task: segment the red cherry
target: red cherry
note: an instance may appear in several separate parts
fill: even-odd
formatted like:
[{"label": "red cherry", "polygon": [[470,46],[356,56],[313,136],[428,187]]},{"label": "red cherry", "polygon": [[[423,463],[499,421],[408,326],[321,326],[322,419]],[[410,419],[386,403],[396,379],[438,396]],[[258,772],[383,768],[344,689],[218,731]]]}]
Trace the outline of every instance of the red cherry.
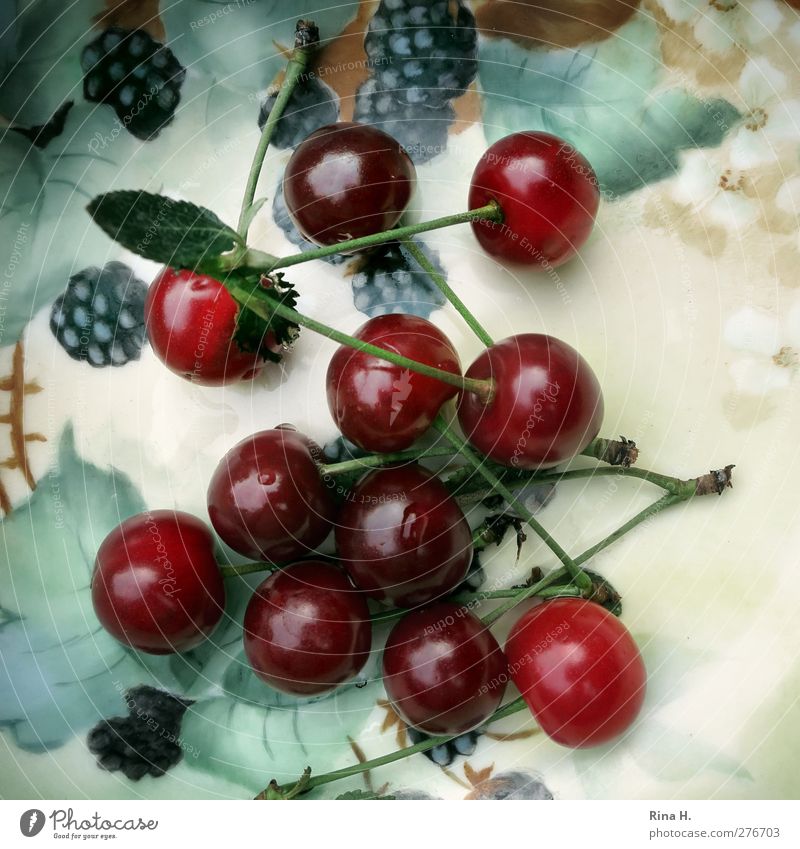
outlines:
[{"label": "red cherry", "polygon": [[504,695],[507,678],[507,664],[499,644],[482,622],[465,608],[453,603],[440,603],[421,610],[412,612],[399,621],[389,635],[383,658],[383,672],[386,691],[394,709],[409,725],[430,735],[456,735],[464,733],[484,723],[498,707]]},{"label": "red cherry", "polygon": [[554,337],[542,334],[522,334],[497,342],[478,356],[466,373],[467,378],[493,379],[495,386],[494,397],[486,404],[473,393],[461,393],[457,417],[467,438],[478,450],[501,464],[526,469],[535,469],[556,465],[580,453],[599,433],[603,416],[603,401],[600,386],[590,366],[575,349]]},{"label": "red cherry", "polygon": [[544,732],[555,741],[568,747],[588,747],[610,742],[629,728],[640,712],[646,690],[646,670],[639,650],[629,631],[614,615],[596,603],[580,599],[565,598],[546,602],[525,613],[511,630],[506,645],[506,653],[512,678]]},{"label": "red cherry", "polygon": [[138,514],[125,520],[107,535],[97,553],[91,587],[94,610],[102,626],[119,641],[143,652],[161,654],[187,651],[202,642],[218,623],[223,613],[225,594],[222,576],[213,552],[214,540],[208,528],[195,517],[179,511],[158,510]]},{"label": "red cherry", "polygon": [[[345,437],[367,451],[376,452],[391,452],[408,448],[427,431],[442,405],[457,393],[457,389],[434,378],[430,378],[346,346],[341,346],[332,357],[328,368],[326,381],[329,409],[339,429]],[[389,314],[370,319],[353,334],[356,338],[431,366],[457,374],[461,373],[459,358],[451,342],[434,324],[420,317],[403,314]]]},{"label": "red cherry", "polygon": [[283,562],[305,555],[323,541],[330,531],[335,511],[332,495],[322,480],[314,455],[321,455],[320,449],[309,439],[288,426],[281,426],[246,437],[226,453],[218,465],[210,481],[207,495],[209,515],[216,532],[235,551],[252,558]]},{"label": "red cherry", "polygon": [[298,229],[304,237],[320,245],[327,245],[384,231],[395,226],[408,205],[415,185],[416,175],[412,161],[399,143],[381,130],[365,124],[343,122],[323,127],[312,133],[297,147],[287,165],[283,180],[284,195],[288,211]]},{"label": "red cherry", "polygon": [[600,200],[597,178],[589,162],[572,146],[558,137],[542,132],[519,132],[500,139],[484,153],[473,173],[468,202],[471,210],[495,200],[503,210],[503,222],[473,222],[472,226],[477,239],[487,253],[502,260],[529,265],[558,266],[574,255],[586,241],[593,227]]},{"label": "red cherry", "polygon": [[[258,354],[241,350],[233,339],[239,307],[222,283],[214,278],[189,271],[164,268],[151,285],[145,301],[145,320],[148,338],[157,357],[173,372],[199,385],[216,386],[251,379],[261,371],[264,361]],[[281,348],[274,341],[268,346],[276,352]]]},{"label": "red cherry", "polygon": [[275,572],[257,588],[249,603],[244,616],[244,646],[247,657],[257,676],[275,689],[295,695],[311,695],[326,692],[353,678],[365,664],[371,647],[371,623],[365,599],[352,585],[343,571],[324,561],[308,560]]},{"label": "red cherry", "polygon": [[450,592],[464,580],[472,560],[472,534],[463,512],[437,477],[416,464],[379,469],[367,475],[349,495],[338,516],[335,532],[337,547],[342,563],[358,587],[370,597],[400,607],[410,607],[427,603]]}]

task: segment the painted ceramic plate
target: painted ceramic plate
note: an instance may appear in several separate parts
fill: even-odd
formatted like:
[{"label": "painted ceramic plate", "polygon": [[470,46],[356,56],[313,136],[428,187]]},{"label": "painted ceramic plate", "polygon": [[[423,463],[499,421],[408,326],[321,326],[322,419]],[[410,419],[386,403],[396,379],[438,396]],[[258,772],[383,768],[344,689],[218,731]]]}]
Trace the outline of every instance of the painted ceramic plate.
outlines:
[{"label": "painted ceramic plate", "polygon": [[[227,614],[211,640],[184,656],[152,657],[126,649],[99,628],[88,586],[98,544],[121,519],[146,508],[179,508],[206,519],[205,484],[224,451],[251,432],[289,420],[314,437],[333,458],[346,452],[322,399],[331,342],[305,332],[285,361],[251,383],[208,390],[167,372],[145,341],[142,300],[158,266],[120,248],[92,223],[84,207],[99,192],[140,188],[201,204],[234,223],[270,89],[279,82],[297,18],[314,18],[324,43],[267,156],[259,190],[267,199],[250,228],[253,245],[281,256],[306,247],[287,214],[279,186],[291,149],[313,129],[338,119],[373,123],[398,139],[415,161],[420,182],[409,221],[465,210],[469,174],[487,145],[517,129],[545,130],[570,140],[595,167],[604,197],[594,235],[575,260],[550,272],[503,267],[482,252],[467,225],[421,236],[418,244],[497,339],[521,331],[547,332],[573,343],[594,366],[606,394],[605,436],[636,439],[642,465],[686,478],[736,462],[736,490],[659,516],[592,560],[623,594],[623,618],[642,648],[649,673],[648,697],[639,723],[614,745],[579,752],[558,747],[521,714],[423,755],[319,791],[322,796],[367,787],[397,795],[460,798],[798,797],[798,689],[797,474],[800,206],[800,22],[794,1],[662,0],[625,3],[380,0],[329,5],[271,0],[210,2],[16,0],[0,10],[1,73],[0,508],[4,514],[0,552],[0,796],[63,798],[250,798],[270,781],[295,779],[309,763],[317,773],[391,751],[410,736],[385,699],[375,655],[357,681],[324,698],[300,700],[272,691],[253,676],[241,650],[241,615],[258,576],[229,581]],[[481,347],[406,251],[393,246],[370,257],[309,262],[291,273],[304,311],[351,331],[369,316],[405,311],[430,318],[447,333],[468,363]],[[649,483],[613,478],[560,483],[554,493],[530,493],[538,518],[577,554],[654,499]],[[508,587],[554,559],[530,534],[519,559],[512,539],[484,554],[479,581]],[[128,86],[115,85],[146,52],[152,58]],[[128,47],[117,66],[103,57],[123,37]]]}]

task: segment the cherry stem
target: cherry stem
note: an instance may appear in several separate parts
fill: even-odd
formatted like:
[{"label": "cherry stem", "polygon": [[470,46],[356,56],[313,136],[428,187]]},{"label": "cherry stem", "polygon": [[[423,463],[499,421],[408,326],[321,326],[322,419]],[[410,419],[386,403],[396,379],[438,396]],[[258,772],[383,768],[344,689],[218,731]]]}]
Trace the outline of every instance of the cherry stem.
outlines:
[{"label": "cherry stem", "polygon": [[220,565],[220,571],[223,578],[238,577],[265,571],[272,572],[282,568],[282,565],[264,561],[252,561],[241,564],[228,564]]},{"label": "cherry stem", "polygon": [[249,248],[241,252],[234,252],[221,258],[221,268],[229,270],[244,266],[267,273],[336,254],[353,252],[395,241],[405,241],[417,234],[473,221],[503,222],[502,208],[493,200],[483,207],[385,231],[325,246],[313,248],[287,257],[277,258],[257,249]]},{"label": "cherry stem", "polygon": [[[394,752],[340,769],[319,775],[303,776],[300,781],[273,787],[271,797],[266,789],[256,799],[275,798],[288,798],[302,794],[312,789],[346,778],[361,774],[406,758],[417,753],[424,752],[450,741],[461,735],[456,734],[429,738]],[[518,698],[495,711],[482,727],[486,727],[492,723],[526,709],[527,705],[522,697]]]},{"label": "cherry stem", "polygon": [[272,136],[297,84],[308,66],[318,41],[307,43],[301,39],[301,24],[306,32],[314,26],[310,22],[298,21],[296,42],[285,71],[285,76],[277,97],[264,125],[250,168],[242,202],[237,229],[243,240],[246,240],[251,219],[250,210],[252,206],[261,170]]},{"label": "cherry stem", "polygon": [[230,293],[241,305],[255,313],[268,322],[276,315],[296,324],[318,333],[344,345],[407,369],[477,395],[485,403],[489,403],[493,394],[494,388],[492,381],[468,378],[414,360],[346,334],[300,313],[281,303],[258,298],[258,289],[249,290],[235,283],[229,286]]},{"label": "cherry stem", "polygon": [[407,250],[445,297],[461,316],[477,337],[487,348],[493,345],[493,339],[450,286],[444,276],[437,271],[426,254],[414,240],[409,240],[404,243]]},{"label": "cherry stem", "polygon": [[373,454],[360,458],[329,464],[323,464],[319,466],[321,476],[334,476],[346,473],[374,468],[397,463],[413,462],[429,457],[452,457],[455,453],[452,447],[442,446],[432,446],[424,449],[413,449],[383,454]]},{"label": "cherry stem", "polygon": [[487,481],[495,492],[502,496],[507,502],[551,550],[567,569],[575,585],[584,591],[592,588],[591,579],[575,563],[558,543],[530,512],[486,465],[484,459],[479,456],[469,447],[465,441],[452,432],[442,417],[438,416],[432,424],[465,458]]},{"label": "cherry stem", "polygon": [[621,436],[619,440],[613,440],[597,437],[580,453],[584,456],[592,457],[613,466],[629,467],[637,462],[639,451],[634,441]]}]

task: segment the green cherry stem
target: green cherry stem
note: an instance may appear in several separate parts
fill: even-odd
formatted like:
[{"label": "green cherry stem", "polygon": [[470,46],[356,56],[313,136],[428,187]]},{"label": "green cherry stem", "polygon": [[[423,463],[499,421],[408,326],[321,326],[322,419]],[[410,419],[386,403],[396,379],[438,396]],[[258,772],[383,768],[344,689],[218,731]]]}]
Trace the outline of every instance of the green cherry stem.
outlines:
[{"label": "green cherry stem", "polygon": [[443,446],[432,446],[424,449],[413,449],[383,454],[373,454],[360,458],[329,464],[320,465],[320,473],[323,477],[355,472],[397,463],[413,462],[430,457],[452,457],[455,452],[451,447]]},{"label": "green cherry stem", "polygon": [[400,227],[363,237],[316,248],[278,259],[257,249],[249,248],[240,252],[236,251],[219,259],[222,271],[245,267],[267,273],[337,254],[354,252],[395,241],[405,241],[417,234],[478,220],[494,222],[502,222],[503,214],[499,205],[492,201],[485,206],[420,223]]},{"label": "green cherry stem", "polygon": [[253,561],[241,564],[227,564],[219,566],[223,578],[238,577],[260,572],[272,572],[282,568],[281,564],[276,564],[265,561]]},{"label": "green cherry stem", "polygon": [[316,30],[312,22],[298,21],[295,46],[287,65],[284,78],[277,97],[262,130],[258,145],[253,158],[246,185],[236,231],[246,240],[251,218],[250,213],[264,159],[276,127],[295,88],[308,66],[318,43],[318,34],[310,41],[303,35]]},{"label": "green cherry stem", "polygon": [[440,381],[465,391],[474,393],[486,403],[490,401],[494,389],[492,381],[472,379],[424,364],[354,337],[298,312],[283,304],[258,298],[258,289],[250,290],[234,282],[227,284],[231,295],[244,307],[254,312],[268,322],[276,315],[329,338],[338,343],[366,353],[409,370]]},{"label": "green cherry stem", "polygon": [[[313,789],[346,778],[364,773],[406,758],[417,753],[424,752],[453,739],[458,735],[427,738],[416,744],[395,751],[385,755],[330,772],[310,777],[306,774],[299,782],[293,782],[278,786],[273,784],[255,798],[261,800],[269,798],[288,798],[292,795],[298,796],[296,789],[300,784],[299,795]],[[484,728],[492,723],[526,709],[526,704],[522,696],[495,711],[483,726]]]},{"label": "green cherry stem", "polygon": [[592,585],[591,580],[575,563],[566,552],[533,515],[514,495],[493,472],[486,467],[482,459],[468,446],[466,442],[455,434],[440,415],[434,421],[433,425],[465,458],[487,481],[495,492],[502,496],[507,502],[551,550],[567,569],[575,585],[583,590],[590,590]]},{"label": "green cherry stem", "polygon": [[418,243],[411,239],[404,242],[407,250],[445,297],[461,316],[477,337],[487,348],[493,345],[493,339],[450,286],[444,276],[438,272]]}]

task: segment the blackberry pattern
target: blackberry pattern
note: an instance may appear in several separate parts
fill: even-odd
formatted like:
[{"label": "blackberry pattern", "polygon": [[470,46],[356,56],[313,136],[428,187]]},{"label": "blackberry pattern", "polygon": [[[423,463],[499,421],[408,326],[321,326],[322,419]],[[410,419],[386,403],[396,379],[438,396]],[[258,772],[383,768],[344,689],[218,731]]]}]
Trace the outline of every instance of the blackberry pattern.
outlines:
[{"label": "blackberry pattern", "polygon": [[127,690],[125,697],[129,712],[128,716],[113,717],[100,722],[89,731],[87,743],[90,752],[96,756],[100,767],[110,772],[120,771],[130,780],[137,781],[147,775],[158,777],[180,761],[182,754],[179,736],[182,718],[187,708],[192,702],[147,685],[143,685]]},{"label": "blackberry pattern", "polygon": [[519,771],[508,771],[493,776],[479,783],[466,798],[472,800],[553,800],[553,795],[539,777],[531,774]]},{"label": "blackberry pattern", "polygon": [[369,25],[364,44],[373,75],[356,92],[355,120],[377,126],[396,139],[406,150],[414,162],[420,164],[428,161],[446,149],[449,124],[456,118],[451,101],[465,92],[477,74],[477,39],[474,16],[459,0],[382,0]]},{"label": "blackberry pattern", "polygon": [[[434,763],[441,767],[448,767],[459,757],[468,757],[474,754],[480,734],[476,731],[470,731],[445,743],[427,750],[423,754]],[[410,741],[414,744],[427,740],[429,736],[409,726],[407,730]]]},{"label": "blackberry pattern", "polygon": [[145,337],[144,304],[147,288],[146,283],[135,277],[131,268],[120,262],[109,262],[101,269],[91,265],[71,277],[65,292],[56,299],[51,310],[50,327],[57,340],[72,359],[86,362],[93,367],[120,366],[139,358]]},{"label": "blackberry pattern", "polygon": [[[338,98],[332,89],[316,77],[311,77],[298,84],[293,91],[272,135],[271,144],[280,149],[294,148],[313,132],[322,127],[336,122],[338,118]],[[277,98],[277,91],[267,96],[261,105],[258,118],[258,127],[262,130]]]},{"label": "blackberry pattern", "polygon": [[[352,286],[355,307],[370,317],[391,313],[409,313],[426,318],[445,303],[445,298],[426,273],[409,253],[403,244],[394,242],[387,245],[367,257],[362,268],[353,275]],[[438,254],[422,242],[418,242],[421,249],[425,251],[436,270],[446,276],[439,262]]]},{"label": "blackberry pattern", "polygon": [[[288,240],[303,252],[317,247],[304,238],[298,231],[290,217],[285,203],[282,179],[276,189],[272,207],[273,220],[284,233]],[[323,258],[325,261],[335,265],[340,265],[348,259],[345,255],[334,254]]]},{"label": "blackberry pattern", "polygon": [[354,121],[373,125],[395,138],[416,164],[427,162],[446,149],[449,127],[455,117],[454,108],[448,103],[436,108],[399,103],[392,94],[383,90],[377,80],[373,77],[364,82],[357,91],[354,112]]},{"label": "blackberry pattern", "polygon": [[106,103],[113,107],[119,120],[131,134],[142,140],[154,139],[163,128],[171,122],[180,99],[180,93],[186,71],[169,48],[156,41],[144,30],[127,31],[118,27],[110,27],[84,48],[81,57],[81,65],[84,72],[83,88],[85,98],[91,102]]},{"label": "blackberry pattern", "polygon": [[368,453],[344,437],[340,435],[324,445],[322,451],[325,462],[332,464],[360,458],[366,456]]},{"label": "blackberry pattern", "polygon": [[398,102],[411,106],[441,107],[464,92],[477,74],[477,38],[474,15],[458,0],[382,0],[370,23],[365,39],[365,49],[375,78],[382,91],[391,93]]}]

